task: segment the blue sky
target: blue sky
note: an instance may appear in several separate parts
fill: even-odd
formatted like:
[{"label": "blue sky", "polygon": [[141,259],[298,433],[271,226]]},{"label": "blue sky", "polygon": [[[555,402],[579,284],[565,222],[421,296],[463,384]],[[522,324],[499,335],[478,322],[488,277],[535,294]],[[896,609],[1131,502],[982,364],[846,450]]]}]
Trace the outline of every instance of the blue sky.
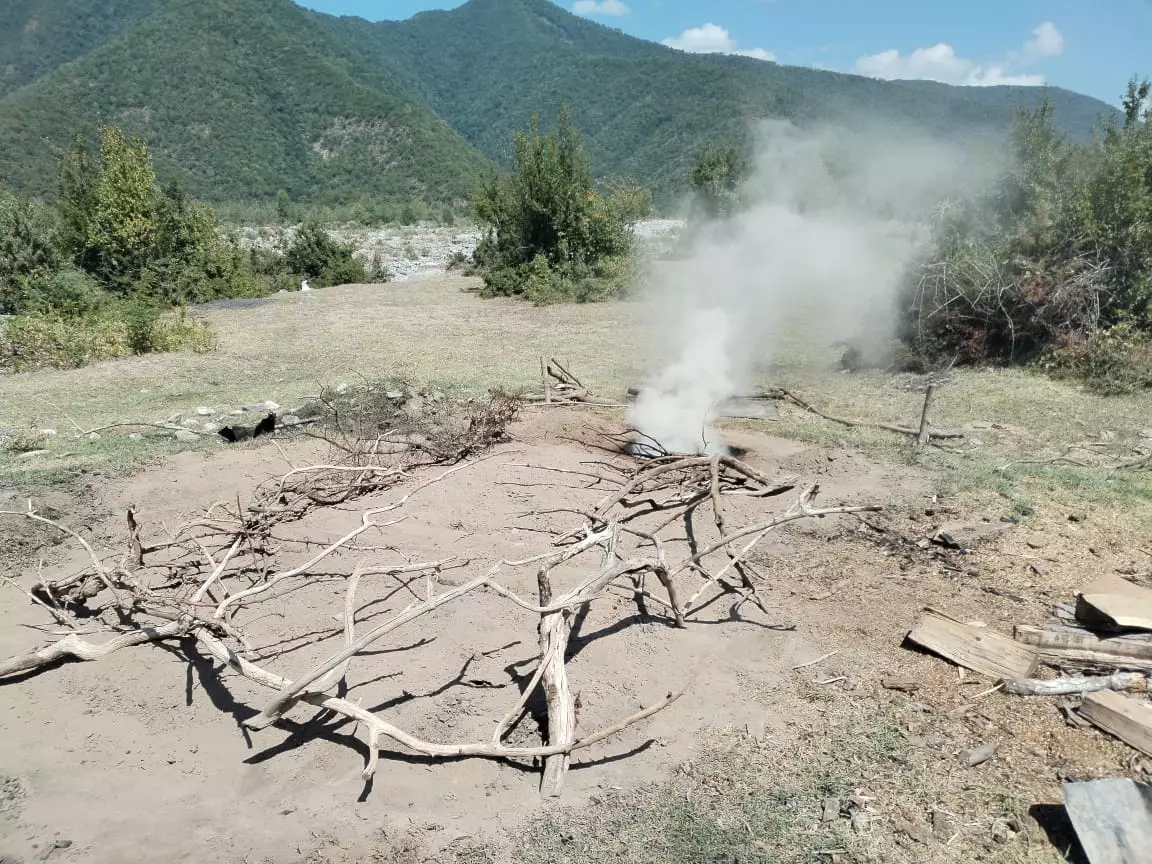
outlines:
[{"label": "blue sky", "polygon": [[[662,41],[685,50],[722,51],[775,59],[784,64],[818,67],[888,78],[929,78],[959,84],[1046,83],[1085,93],[1117,105],[1127,79],[1135,74],[1152,76],[1152,0],[924,0],[715,0],[706,4],[692,0],[567,0],[558,5],[646,40]],[[301,0],[302,5],[329,13],[355,15],[373,20],[405,18],[425,9],[452,8],[461,4],[446,0]]]}]

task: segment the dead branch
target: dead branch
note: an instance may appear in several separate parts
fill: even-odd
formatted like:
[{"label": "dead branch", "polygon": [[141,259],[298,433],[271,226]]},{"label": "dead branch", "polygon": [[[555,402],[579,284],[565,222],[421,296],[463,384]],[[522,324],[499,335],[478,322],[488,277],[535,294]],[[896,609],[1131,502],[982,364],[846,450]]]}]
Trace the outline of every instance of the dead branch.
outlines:
[{"label": "dead branch", "polygon": [[[872,428],[895,433],[918,439],[920,435],[920,430],[884,423],[846,419],[827,414],[799,397],[789,390],[782,388],[775,388],[770,392],[778,398],[785,398],[792,402],[802,409],[829,421],[849,427]],[[964,433],[937,430],[930,433],[932,438],[943,439],[959,439],[965,437]]]},{"label": "dead branch", "polygon": [[1004,680],[1003,685],[1005,692],[1019,696],[1047,696],[1081,694],[1105,690],[1137,692],[1148,692],[1148,682],[1145,674],[1134,672],[1117,672],[1107,676],[1089,677],[1067,677],[1048,680],[1032,679]]},{"label": "dead branch", "polygon": [[191,629],[193,622],[191,618],[184,618],[163,625],[144,628],[117,636],[104,643],[96,645],[72,634],[35,652],[10,658],[0,663],[0,678],[45,667],[62,660],[71,659],[82,661],[93,661],[126,647],[183,635]]},{"label": "dead branch", "polygon": [[[358,721],[368,729],[370,756],[363,775],[364,779],[371,777],[376,767],[380,737],[387,737],[416,753],[437,758],[473,757],[507,759],[535,759],[582,749],[604,740],[666,708],[683,695],[687,687],[669,694],[654,704],[592,734],[565,745],[517,748],[500,746],[489,743],[439,744],[416,738],[359,706],[346,700],[315,693],[304,694],[301,700]],[[211,655],[245,677],[274,689],[283,690],[292,683],[259,667],[238,655],[206,630],[197,630],[196,637]]]}]

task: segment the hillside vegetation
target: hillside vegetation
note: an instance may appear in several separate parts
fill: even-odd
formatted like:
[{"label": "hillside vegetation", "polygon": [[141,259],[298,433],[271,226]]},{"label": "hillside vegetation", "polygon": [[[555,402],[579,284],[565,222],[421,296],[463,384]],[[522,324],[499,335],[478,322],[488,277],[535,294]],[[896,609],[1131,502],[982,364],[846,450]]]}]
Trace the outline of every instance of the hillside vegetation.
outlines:
[{"label": "hillside vegetation", "polygon": [[[178,180],[191,194],[212,200],[274,199],[281,189],[293,200],[344,203],[366,194],[397,199],[453,200],[468,197],[486,161],[415,95],[384,73],[358,61],[289,0],[199,0],[195,3],[167,2],[138,24],[126,17],[120,33],[74,61],[61,65],[0,100],[0,150],[13,156],[0,165],[0,183],[18,191],[43,195],[54,186],[55,155],[44,140],[62,146],[81,124],[102,118],[146,139],[154,152],[162,180]],[[30,33],[39,35],[53,21],[49,18]]]},{"label": "hillside vegetation", "polygon": [[[597,180],[623,175],[650,187],[666,202],[679,193],[696,152],[716,141],[740,141],[756,118],[786,118],[802,124],[865,117],[880,123],[907,124],[953,137],[1003,134],[1018,106],[1034,108],[1045,95],[1039,88],[959,88],[925,82],[887,82],[736,57],[687,54],[628,36],[573,15],[546,0],[473,0],[452,11],[423,13],[406,21],[377,23],[310,13],[287,0],[13,0],[0,13],[0,184],[25,195],[51,195],[54,187],[54,147],[64,147],[78,127],[102,119],[143,137],[152,149],[161,181],[178,180],[193,195],[216,202],[274,202],[281,191],[293,203],[354,205],[371,215],[378,200],[446,202],[468,198],[490,162],[511,167],[513,133],[528,126],[533,112],[552,118],[565,100],[585,140]],[[1065,91],[1049,90],[1061,128],[1082,140],[1100,115],[1115,112],[1102,102]]]}]

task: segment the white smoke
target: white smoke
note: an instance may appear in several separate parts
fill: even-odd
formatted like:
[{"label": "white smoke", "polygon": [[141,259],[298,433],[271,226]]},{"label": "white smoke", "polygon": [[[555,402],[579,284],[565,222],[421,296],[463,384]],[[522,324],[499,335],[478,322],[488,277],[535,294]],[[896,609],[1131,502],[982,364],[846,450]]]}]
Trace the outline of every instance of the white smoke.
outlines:
[{"label": "white smoke", "polygon": [[779,359],[779,353],[799,339],[825,348],[838,341],[864,339],[863,349],[878,351],[890,345],[896,318],[895,299],[903,274],[930,236],[922,218],[950,191],[976,181],[973,163],[963,152],[907,133],[848,131],[803,132],[784,122],[764,125],[752,175],[744,192],[753,203],[737,215],[695,235],[689,258],[657,265],[645,293],[665,313],[670,362],[643,387],[628,415],[632,426],[674,452],[705,452],[721,446],[710,428],[723,402],[751,385],[755,366]]}]

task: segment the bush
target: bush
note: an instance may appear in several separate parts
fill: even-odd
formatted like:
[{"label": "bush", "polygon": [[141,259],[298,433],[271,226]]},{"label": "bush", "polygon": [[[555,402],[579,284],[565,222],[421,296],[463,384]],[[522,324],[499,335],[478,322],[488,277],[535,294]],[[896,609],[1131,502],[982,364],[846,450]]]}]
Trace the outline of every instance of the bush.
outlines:
[{"label": "bush", "polygon": [[1040,367],[1056,377],[1073,377],[1081,379],[1096,393],[1103,395],[1118,395],[1152,387],[1152,337],[1126,323],[1105,330],[1101,330],[1080,341],[1053,348],[1040,362]]},{"label": "bush", "polygon": [[633,244],[627,216],[642,204],[642,197],[629,188],[627,197],[597,195],[592,183],[589,163],[581,139],[568,111],[563,108],[554,134],[542,136],[534,116],[529,132],[516,135],[513,174],[508,177],[491,177],[476,194],[475,213],[487,230],[473,257],[485,279],[485,295],[521,295],[538,303],[612,296],[601,289],[616,284],[603,278],[605,262],[630,255]]},{"label": "bush", "polygon": [[186,350],[202,353],[214,350],[216,345],[215,335],[205,322],[188,316],[183,310],[169,312],[145,304],[125,302],[99,314],[71,317],[48,313],[34,313],[15,317],[8,321],[0,335],[0,367],[17,372],[40,368],[77,368],[91,363],[137,354],[165,351]]},{"label": "bush", "polygon": [[35,304],[36,284],[50,276],[61,265],[61,258],[57,250],[55,233],[49,216],[40,208],[11,196],[0,193],[0,314],[19,314],[31,308]]},{"label": "bush", "polygon": [[291,273],[316,282],[313,288],[340,284],[365,282],[366,276],[364,265],[354,257],[352,245],[339,243],[318,223],[311,220],[300,227],[285,255],[285,264]]},{"label": "bush", "polygon": [[937,246],[907,283],[903,337],[910,351],[926,362],[1009,363],[1037,361],[1054,374],[1080,375],[1108,392],[1145,386],[1139,364],[1148,360],[1147,342],[1152,336],[1152,106],[1145,107],[1152,86],[1132,82],[1124,99],[1124,126],[1108,121],[1089,144],[1071,143],[1056,131],[1050,102],[1020,113],[1010,138],[1014,159],[986,194],[951,207],[936,226]]}]

